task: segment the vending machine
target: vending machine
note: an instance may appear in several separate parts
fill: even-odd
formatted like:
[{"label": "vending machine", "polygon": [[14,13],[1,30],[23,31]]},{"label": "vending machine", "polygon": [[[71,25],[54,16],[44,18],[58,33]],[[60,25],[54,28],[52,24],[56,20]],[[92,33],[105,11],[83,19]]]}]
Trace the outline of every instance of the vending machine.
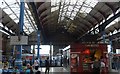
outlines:
[{"label": "vending machine", "polygon": [[102,71],[101,69],[101,74],[107,74],[108,72],[108,58],[107,54],[108,56],[107,49],[107,44],[81,44],[77,43],[75,44],[71,44],[70,49],[70,68],[71,74],[75,74],[73,73],[75,72],[83,74],[89,73],[88,72],[92,74],[93,69],[92,66],[92,65],[96,58],[97,59],[98,59],[102,61],[105,65],[103,69]]}]

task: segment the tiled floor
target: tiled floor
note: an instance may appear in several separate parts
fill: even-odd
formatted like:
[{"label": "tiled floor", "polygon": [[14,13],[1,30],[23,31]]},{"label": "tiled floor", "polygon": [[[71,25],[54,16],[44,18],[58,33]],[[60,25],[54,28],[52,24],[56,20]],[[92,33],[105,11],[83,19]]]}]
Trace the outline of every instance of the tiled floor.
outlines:
[{"label": "tiled floor", "polygon": [[[49,74],[68,74],[69,73],[65,68],[61,67],[51,67],[50,70]],[[39,70],[40,70],[42,74],[45,74],[45,68],[39,68]]]},{"label": "tiled floor", "polygon": [[[49,74],[70,74],[65,68],[61,67],[51,67],[50,70]],[[120,74],[120,69],[119,71],[117,70],[113,70],[108,74]],[[39,68],[39,69],[41,72],[41,74],[45,74],[45,68]]]}]

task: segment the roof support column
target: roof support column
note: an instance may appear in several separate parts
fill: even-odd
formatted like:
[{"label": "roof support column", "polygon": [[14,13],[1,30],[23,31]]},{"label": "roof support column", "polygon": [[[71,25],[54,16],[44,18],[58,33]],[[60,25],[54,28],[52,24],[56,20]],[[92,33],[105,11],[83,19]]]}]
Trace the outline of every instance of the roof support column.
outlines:
[{"label": "roof support column", "polygon": [[105,42],[105,29],[102,33],[103,41],[104,44]]},{"label": "roof support column", "polygon": [[[20,6],[20,12],[19,25],[20,30],[18,38],[20,41],[20,37],[23,32],[24,18],[24,1],[19,2],[21,3]],[[21,60],[22,56],[22,45],[18,45],[16,46],[17,50],[16,48],[17,52],[16,55],[15,66],[19,67],[17,68],[21,70],[22,70],[22,58]]]},{"label": "roof support column", "polygon": [[50,41],[50,57],[49,55],[50,59],[50,66],[52,63],[52,43]]},{"label": "roof support column", "polygon": [[111,52],[113,52],[112,41],[111,35],[109,41],[110,39],[110,46]]},{"label": "roof support column", "polygon": [[35,57],[34,53],[35,55],[35,45],[33,45],[33,51],[32,49],[33,53],[32,64],[34,64]]},{"label": "roof support column", "polygon": [[37,35],[37,43],[38,49],[37,54],[37,58],[40,59],[40,30],[38,30]]}]

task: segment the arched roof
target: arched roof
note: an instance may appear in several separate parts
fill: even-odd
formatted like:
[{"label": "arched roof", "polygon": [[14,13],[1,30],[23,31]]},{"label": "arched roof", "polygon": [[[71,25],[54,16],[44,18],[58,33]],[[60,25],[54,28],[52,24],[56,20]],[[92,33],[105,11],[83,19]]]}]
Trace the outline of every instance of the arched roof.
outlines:
[{"label": "arched roof", "polygon": [[[45,1],[38,2],[40,1],[34,2],[36,1],[32,2],[35,4],[37,13],[37,16],[34,15],[35,14],[33,11],[32,5],[29,4],[29,2],[25,2],[25,12],[24,32],[30,36],[30,37],[36,35],[36,31],[42,26],[43,29],[46,36],[46,43],[44,44],[47,44],[51,42],[54,44],[68,44],[75,41],[80,37],[86,34],[93,28],[100,25],[108,19],[111,14],[113,14],[112,18],[118,11],[119,13],[120,6],[120,2],[98,2],[98,0],[59,0],[55,0],[49,1],[49,0],[45,2]],[[17,0],[10,1],[3,0],[3,2],[0,2],[2,6],[1,5],[2,11],[2,18],[1,17],[0,19],[2,19],[2,23],[3,26],[8,28],[8,30],[12,30],[13,33],[17,34],[19,29],[18,25],[20,8],[20,2]],[[116,23],[118,24],[113,24],[109,27],[105,29],[106,34],[108,34],[111,32],[116,30],[119,31],[119,22]],[[38,20],[40,21],[36,21],[36,17],[38,17]],[[38,22],[41,24],[36,24],[36,22]]]}]

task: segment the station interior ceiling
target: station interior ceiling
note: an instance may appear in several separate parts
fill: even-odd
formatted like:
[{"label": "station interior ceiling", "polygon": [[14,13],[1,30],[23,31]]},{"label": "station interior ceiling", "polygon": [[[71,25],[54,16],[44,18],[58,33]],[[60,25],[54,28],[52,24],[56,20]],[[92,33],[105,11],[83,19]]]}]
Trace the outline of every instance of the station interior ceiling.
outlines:
[{"label": "station interior ceiling", "polygon": [[[64,48],[72,43],[79,42],[103,42],[103,33],[105,33],[105,35],[104,35],[106,43],[109,43],[111,39],[114,43],[117,43],[117,48],[120,48],[120,1],[116,2],[98,2],[98,0],[54,0],[48,1],[50,0],[44,0],[46,1],[37,2],[25,2],[24,19],[24,28],[23,26],[24,31],[23,34],[29,37],[28,41],[28,45],[33,45],[37,44],[37,31],[39,30],[41,34],[40,35],[40,40],[42,45],[48,45],[52,44],[54,46],[55,52],[57,49]],[[19,34],[19,23],[20,7],[20,3],[18,0],[14,0],[10,2],[6,0],[4,0],[0,2],[1,7],[0,9],[2,17],[0,19],[1,20],[0,24],[0,28],[3,34],[3,36],[2,37],[6,39],[9,44],[10,35],[11,36],[15,36]]]}]

